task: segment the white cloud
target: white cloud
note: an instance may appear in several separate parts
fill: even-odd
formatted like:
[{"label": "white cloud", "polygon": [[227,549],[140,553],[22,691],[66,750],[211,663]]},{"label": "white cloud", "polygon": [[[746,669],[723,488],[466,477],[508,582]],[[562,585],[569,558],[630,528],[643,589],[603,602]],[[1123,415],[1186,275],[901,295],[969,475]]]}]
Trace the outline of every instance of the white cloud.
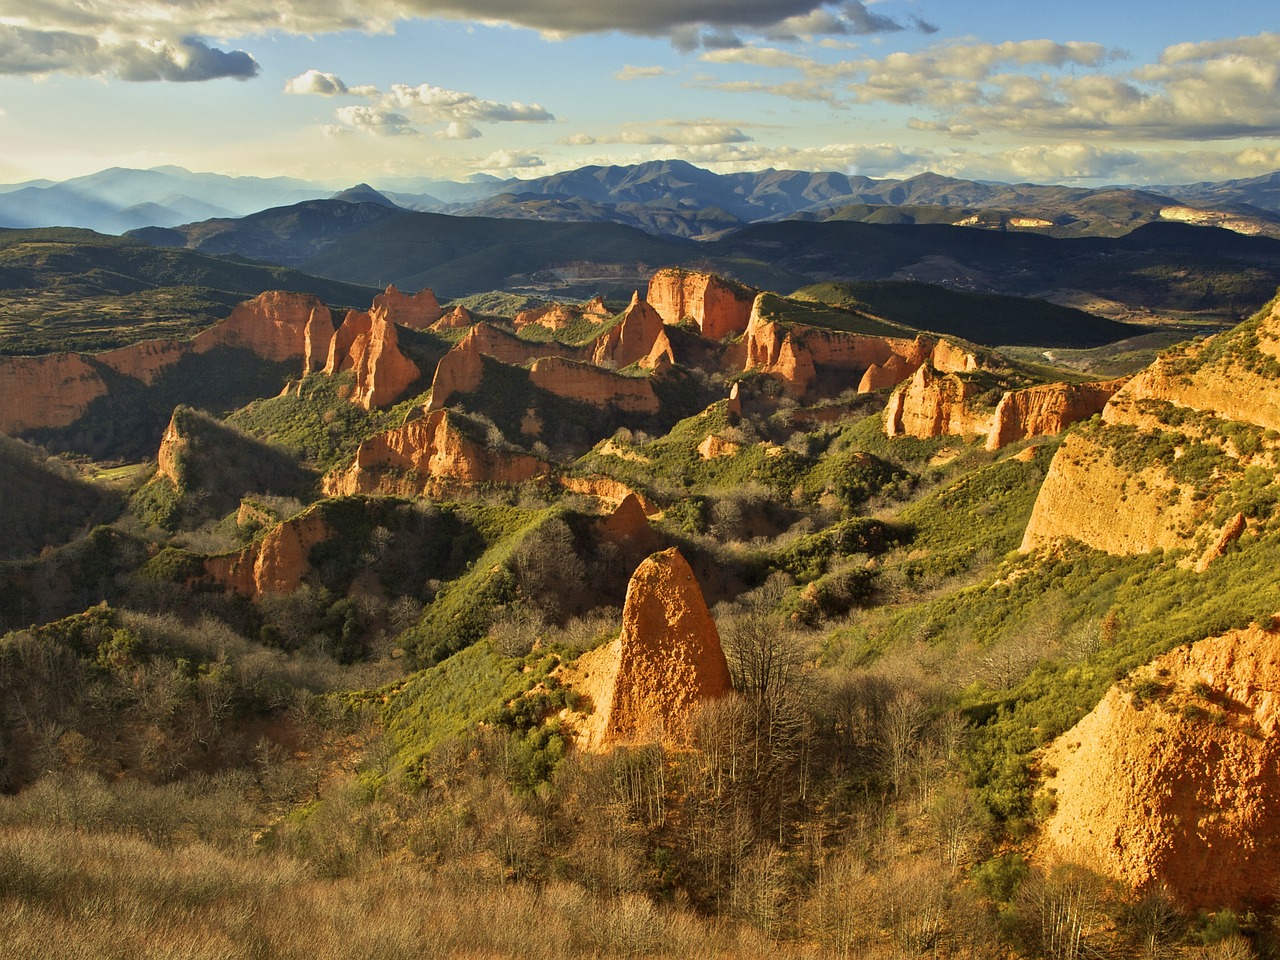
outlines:
[{"label": "white cloud", "polygon": [[225,78],[247,79],[257,75],[260,67],[251,55],[243,51],[223,51],[194,36],[176,38],[144,37],[105,43],[93,36],[60,30],[34,29],[0,22],[0,74],[38,76],[56,72],[87,76],[112,76],[131,82],[157,81],[188,82]]},{"label": "white cloud", "polygon": [[650,79],[671,75],[670,71],[660,66],[647,66],[643,67],[627,64],[614,73],[614,79],[623,82],[645,79]]},{"label": "white cloud", "polygon": [[476,168],[483,171],[508,171],[520,169],[531,169],[545,166],[545,161],[531,151],[519,150],[498,150],[477,163]]},{"label": "white cloud", "polygon": [[416,87],[403,84],[394,84],[388,99],[398,108],[413,110],[417,116],[432,120],[461,120],[471,122],[518,122],[547,123],[556,121],[554,115],[539,104],[526,104],[516,101],[505,103],[482,99],[473,94],[448,89],[428,84],[422,84]]},{"label": "white cloud", "polygon": [[443,129],[435,132],[434,136],[438,139],[447,140],[463,140],[478,139],[482,137],[482,132],[466,121],[452,121]]},{"label": "white cloud", "polygon": [[561,145],[578,146],[594,145],[597,141],[596,138],[586,133],[579,132],[560,139],[556,142]]},{"label": "white cloud", "polygon": [[345,83],[334,74],[320,71],[316,69],[309,69],[302,74],[286,81],[283,92],[290,95],[308,95],[331,96],[345,95],[350,91]]},{"label": "white cloud", "polygon": [[335,111],[335,117],[343,127],[379,136],[416,135],[409,118],[401,114],[369,106],[352,105],[339,108]]}]

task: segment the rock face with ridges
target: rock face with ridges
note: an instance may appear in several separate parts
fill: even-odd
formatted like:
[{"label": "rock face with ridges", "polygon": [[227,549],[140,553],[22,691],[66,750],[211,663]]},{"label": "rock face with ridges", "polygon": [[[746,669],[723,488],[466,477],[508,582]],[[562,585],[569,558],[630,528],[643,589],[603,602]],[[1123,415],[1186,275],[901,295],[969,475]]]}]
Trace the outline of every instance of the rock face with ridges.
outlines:
[{"label": "rock face with ridges", "polygon": [[564,681],[592,699],[594,711],[586,720],[581,740],[588,749],[603,749],[629,743],[658,742],[677,747],[690,745],[692,723],[701,702],[730,694],[732,686],[719,635],[690,567],[675,547],[653,555],[640,564],[630,580],[624,605],[622,634],[618,640],[581,657]]},{"label": "rock face with ridges", "polygon": [[197,335],[192,342],[195,352],[202,353],[216,346],[244,348],[267,360],[283,361],[304,355],[307,330],[310,325],[322,326],[325,320],[332,324],[331,314],[327,306],[313,296],[279,291],[268,291],[251,300],[236,306],[229,317]]},{"label": "rock face with ridges", "polygon": [[929,363],[919,367],[910,379],[896,388],[890,398],[886,412],[885,431],[890,437],[903,435],[924,438],[931,438],[949,435],[970,436],[987,434],[992,418],[974,409],[974,399],[980,392],[975,384],[954,374],[937,374]]},{"label": "rock face with ridges", "polygon": [[617,545],[643,549],[650,551],[657,548],[659,538],[651,526],[641,501],[634,493],[629,493],[607,517],[600,523],[600,536],[605,540]]},{"label": "rock face with ridges", "polygon": [[0,358],[0,433],[13,434],[37,428],[62,426],[72,423],[82,416],[93,400],[106,394],[107,387],[100,373],[83,357],[77,354],[56,354],[51,356]]},{"label": "rock face with ridges", "polygon": [[325,476],[322,488],[327,497],[371,493],[411,496],[459,485],[487,483],[519,483],[546,473],[550,469],[547,464],[531,456],[494,450],[468,437],[448,410],[431,412],[403,426],[372,437],[361,444],[351,465]]},{"label": "rock face with ridges", "polygon": [[711,274],[671,268],[658,271],[650,280],[645,298],[666,323],[677,324],[686,319],[694,320],[705,338],[717,340],[744,332],[750,319],[755,291]]},{"label": "rock face with ridges", "polygon": [[636,363],[650,370],[664,363],[669,366],[673,361],[672,347],[665,331],[663,319],[650,304],[640,299],[637,291],[633,297],[620,322],[601,335],[593,345],[591,360],[596,365],[611,364],[618,369]]},{"label": "rock face with ridges", "polygon": [[[1248,321],[1209,340],[1174,349],[1134,377],[1107,402],[1099,424],[1089,424],[1069,435],[1055,456],[1035,504],[1021,547],[1027,551],[1061,539],[1074,539],[1113,555],[1186,547],[1199,541],[1201,551],[1218,537],[1224,509],[1231,509],[1230,477],[1256,466],[1274,475],[1280,444],[1265,434],[1280,425],[1280,368],[1267,346],[1280,339],[1280,301],[1274,301]],[[1182,469],[1182,457],[1190,451],[1210,466],[1196,470]]]},{"label": "rock face with ridges", "polygon": [[431,288],[425,288],[413,295],[403,293],[393,284],[387,287],[384,293],[375,296],[370,312],[382,314],[389,322],[416,330],[428,329],[445,314]]},{"label": "rock face with ridges", "polygon": [[621,411],[637,413],[656,413],[659,408],[659,401],[648,378],[623,376],[600,368],[556,357],[545,357],[534,361],[530,368],[530,379],[538,387],[556,395],[602,407],[611,407]]},{"label": "rock face with ridges", "polygon": [[597,296],[586,302],[579,304],[552,303],[542,307],[521,311],[515,315],[512,322],[517,331],[531,325],[540,326],[552,331],[561,330],[580,319],[587,319],[596,323],[602,323],[611,317],[602,297]]},{"label": "rock face with ridges", "polygon": [[603,475],[583,477],[560,477],[560,484],[568,490],[597,499],[604,504],[615,508],[628,498],[634,497],[641,507],[646,516],[654,516],[662,512],[659,507],[624,483]]},{"label": "rock face with ridges", "polygon": [[435,331],[455,329],[463,329],[471,327],[475,322],[469,311],[459,303],[453,310],[439,317],[432,323],[430,328]]},{"label": "rock face with ridges", "polygon": [[1163,880],[1186,909],[1242,908],[1280,880],[1280,758],[1280,631],[1254,627],[1198,642],[1165,655],[1110,690],[1098,707],[1048,748],[1041,767],[1055,772],[1045,784],[1056,793],[1056,811],[1043,828],[1046,854],[1082,863],[1108,876],[1142,889]]},{"label": "rock face with ridges", "polygon": [[281,361],[307,356],[307,335],[321,336],[326,323],[332,332],[332,321],[328,308],[312,296],[272,291],[237,306],[228,318],[208,328],[189,341],[161,340],[145,341],[92,356],[65,353],[39,357],[0,358],[0,432],[11,434],[33,429],[66,426],[80,418],[93,400],[108,393],[102,366],[151,386],[162,372],[187,355],[205,353],[218,347],[245,349],[266,360]]},{"label": "rock face with ridges", "polygon": [[388,321],[380,310],[369,313],[350,311],[331,341],[329,354],[324,370],[330,376],[349,369],[354,372],[356,381],[351,400],[366,410],[389,404],[400,398],[406,389],[421,376],[419,368],[399,351],[395,324]]},{"label": "rock face with ridges", "polygon": [[333,537],[333,533],[318,512],[312,510],[278,524],[261,539],[234,554],[207,558],[205,562],[206,572],[211,579],[240,594],[254,598],[269,594],[289,593],[299,588],[310,569],[309,555],[312,547]]},{"label": "rock face with ridges", "polygon": [[1126,378],[1080,384],[1051,383],[1005,393],[996,407],[985,449],[994,450],[1016,441],[1028,438],[1058,434],[1074,423],[1100,413],[1114,394],[1125,384]]}]

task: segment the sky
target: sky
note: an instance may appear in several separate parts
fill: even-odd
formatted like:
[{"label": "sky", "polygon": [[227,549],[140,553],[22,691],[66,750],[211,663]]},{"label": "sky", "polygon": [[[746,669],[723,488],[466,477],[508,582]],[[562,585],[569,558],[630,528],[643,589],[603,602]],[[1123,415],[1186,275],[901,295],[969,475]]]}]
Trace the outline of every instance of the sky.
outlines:
[{"label": "sky", "polygon": [[536,177],[582,166],[677,158],[720,172],[791,168],[899,178],[930,171],[963,178],[1078,185],[1175,183],[1257,176],[1280,169],[1280,16],[1273,0],[1205,2],[966,0],[270,0],[0,0],[0,182],[67,179],[113,166],[145,168],[169,164],[228,175],[300,177],[342,187],[364,181],[388,189],[414,178]]}]

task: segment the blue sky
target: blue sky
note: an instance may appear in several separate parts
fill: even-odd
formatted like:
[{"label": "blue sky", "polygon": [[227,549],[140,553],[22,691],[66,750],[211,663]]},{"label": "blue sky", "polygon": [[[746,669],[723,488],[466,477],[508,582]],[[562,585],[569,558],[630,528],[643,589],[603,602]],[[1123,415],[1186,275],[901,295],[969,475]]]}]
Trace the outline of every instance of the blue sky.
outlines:
[{"label": "blue sky", "polygon": [[392,185],[398,177],[539,176],[591,163],[628,163],[675,156],[718,171],[788,168],[904,177],[928,170],[970,178],[1077,183],[1158,183],[1254,176],[1280,169],[1280,20],[1271,1],[1235,0],[1229,4],[904,0],[823,3],[812,0],[278,0],[0,0],[0,181],[72,177],[112,166],[180,165],[198,171]]}]

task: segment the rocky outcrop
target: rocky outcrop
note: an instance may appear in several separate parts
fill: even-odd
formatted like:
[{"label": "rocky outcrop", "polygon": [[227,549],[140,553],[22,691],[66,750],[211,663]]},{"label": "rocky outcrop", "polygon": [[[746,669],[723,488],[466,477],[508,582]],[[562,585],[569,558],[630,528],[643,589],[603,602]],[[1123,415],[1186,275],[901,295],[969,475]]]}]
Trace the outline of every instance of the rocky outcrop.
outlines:
[{"label": "rocky outcrop", "polygon": [[206,558],[204,566],[209,578],[230,590],[255,599],[267,594],[288,594],[299,588],[310,569],[310,552],[313,547],[333,537],[334,533],[317,511],[312,510],[277,525],[262,538],[234,554]]},{"label": "rocky outcrop", "polygon": [[690,745],[693,721],[702,702],[731,693],[732,685],[717,631],[691,569],[677,549],[672,548],[650,556],[635,571],[628,586],[620,639],[581,657],[562,680],[590,700],[592,712],[581,721],[579,742],[589,749],[605,749],[622,744],[660,742],[677,748]]},{"label": "rocky outcrop", "polygon": [[183,487],[182,461],[190,440],[181,430],[182,417],[175,411],[168,424],[162,437],[157,454],[157,475],[167,478],[175,487]]},{"label": "rocky outcrop", "polygon": [[79,354],[57,354],[40,357],[0,358],[0,433],[15,434],[38,428],[65,426],[80,418],[93,400],[106,394],[107,386],[98,370]]},{"label": "rocky outcrop", "polygon": [[809,392],[822,369],[847,373],[846,382],[857,382],[858,391],[863,393],[894,386],[904,381],[928,360],[938,372],[962,372],[980,369],[983,363],[976,354],[952,343],[919,336],[913,340],[851,333],[779,321],[770,317],[765,309],[766,297],[762,296],[756,301],[744,339],[746,350],[744,369],[757,371],[780,379],[789,394],[799,397]]},{"label": "rocky outcrop", "polygon": [[659,408],[659,401],[648,378],[623,376],[600,368],[556,357],[545,357],[534,361],[530,368],[530,379],[539,388],[565,398],[631,413],[656,413]]},{"label": "rocky outcrop", "polygon": [[95,355],[93,359],[120,374],[136,379],[149,386],[154,383],[161,373],[192,351],[192,343],[167,339],[141,342]]},{"label": "rocky outcrop", "polygon": [[449,312],[439,317],[431,325],[431,329],[435,331],[458,329],[465,329],[471,327],[475,322],[469,311],[463,305],[459,304]]},{"label": "rocky outcrop", "polygon": [[459,486],[487,483],[520,483],[549,471],[549,465],[529,455],[490,449],[483,443],[468,436],[458,420],[448,410],[431,412],[403,426],[372,437],[361,444],[351,465],[327,475],[323,481],[323,491],[328,496],[376,493],[380,494],[412,496]]},{"label": "rocky outcrop", "polygon": [[432,380],[431,393],[426,409],[430,412],[443,409],[453,396],[471,393],[478,387],[483,377],[483,364],[480,340],[473,330],[453,347],[438,363]]},{"label": "rocky outcrop", "polygon": [[284,361],[305,356],[308,329],[323,330],[325,322],[332,330],[332,318],[328,307],[313,296],[279,291],[268,291],[234,308],[230,316],[197,335],[192,342],[194,352],[202,353],[219,346],[246,349],[265,360]]},{"label": "rocky outcrop", "polygon": [[662,510],[644,496],[625,484],[607,476],[597,475],[596,476],[578,477],[565,476],[560,478],[561,485],[570,491],[599,500],[605,505],[615,508],[625,500],[634,497],[646,515],[650,517],[660,514]]},{"label": "rocky outcrop", "polygon": [[698,446],[697,451],[701,459],[707,460],[727,456],[732,456],[738,453],[741,447],[737,442],[724,438],[716,434],[709,434]]},{"label": "rocky outcrop", "polygon": [[[1280,383],[1268,344],[1280,337],[1280,315],[1275,301],[1245,323],[1210,340],[1175,349],[1132,378],[1105,406],[1100,421],[1070,435],[1056,454],[1036,502],[1021,547],[1028,551],[1061,539],[1073,539],[1115,555],[1196,546],[1201,554],[1219,537],[1223,513],[1242,509],[1247,520],[1256,508],[1246,496],[1237,502],[1230,480],[1252,466],[1274,474],[1280,445],[1268,432],[1280,425]],[[1190,470],[1182,459],[1190,451],[1204,465]]]},{"label": "rocky outcrop", "polygon": [[1141,890],[1163,881],[1186,909],[1243,908],[1280,881],[1280,745],[1280,631],[1254,627],[1199,642],[1164,655],[1109,691],[1099,706],[1046,750],[1041,765],[1057,805],[1043,832],[1046,856],[1087,864],[1092,869]]},{"label": "rocky outcrop", "polygon": [[1126,378],[1079,384],[1051,383],[1005,393],[996,407],[985,449],[995,450],[1018,440],[1061,433],[1071,424],[1101,413],[1109,400],[1125,384]]},{"label": "rocky outcrop", "polygon": [[513,319],[513,325],[517,331],[529,326],[539,326],[552,331],[558,331],[581,319],[586,319],[595,323],[602,323],[609,319],[611,315],[601,296],[597,296],[581,304],[552,303],[545,306],[519,312]]},{"label": "rocky outcrop", "polygon": [[413,295],[402,293],[394,284],[388,286],[384,293],[375,296],[371,308],[370,313],[380,313],[388,322],[416,330],[428,329],[445,315],[432,289],[426,287]]},{"label": "rocky outcrop", "polygon": [[350,397],[352,401],[366,410],[390,404],[401,398],[409,386],[421,377],[420,369],[399,350],[395,324],[388,321],[382,311],[365,312],[351,311],[332,338],[324,372],[331,376],[345,370],[353,370],[355,377],[355,387]]},{"label": "rocky outcrop", "polygon": [[620,322],[601,334],[592,347],[591,362],[599,366],[607,364],[620,369],[635,363],[647,369],[671,365],[674,361],[671,344],[665,331],[663,319],[654,308],[635,293]]},{"label": "rocky outcrop", "polygon": [[952,435],[965,436],[985,435],[990,428],[991,416],[976,409],[975,399],[981,392],[976,384],[955,374],[937,374],[929,364],[919,367],[911,378],[891,394],[885,417],[885,431],[888,436],[907,436],[930,438]]},{"label": "rocky outcrop", "polygon": [[750,320],[755,290],[711,274],[674,268],[659,270],[650,280],[645,299],[667,323],[677,324],[687,319],[697,323],[703,337],[714,340],[744,333]]},{"label": "rocky outcrop", "polygon": [[1218,537],[1198,560],[1194,568],[1197,573],[1203,573],[1216,560],[1224,555],[1231,544],[1237,541],[1247,528],[1247,519],[1243,513],[1236,513],[1224,526]]},{"label": "rocky outcrop", "polygon": [[601,539],[619,546],[641,549],[648,553],[658,547],[658,537],[649,522],[645,509],[640,500],[633,492],[622,499],[616,508],[600,523],[599,532]]}]

